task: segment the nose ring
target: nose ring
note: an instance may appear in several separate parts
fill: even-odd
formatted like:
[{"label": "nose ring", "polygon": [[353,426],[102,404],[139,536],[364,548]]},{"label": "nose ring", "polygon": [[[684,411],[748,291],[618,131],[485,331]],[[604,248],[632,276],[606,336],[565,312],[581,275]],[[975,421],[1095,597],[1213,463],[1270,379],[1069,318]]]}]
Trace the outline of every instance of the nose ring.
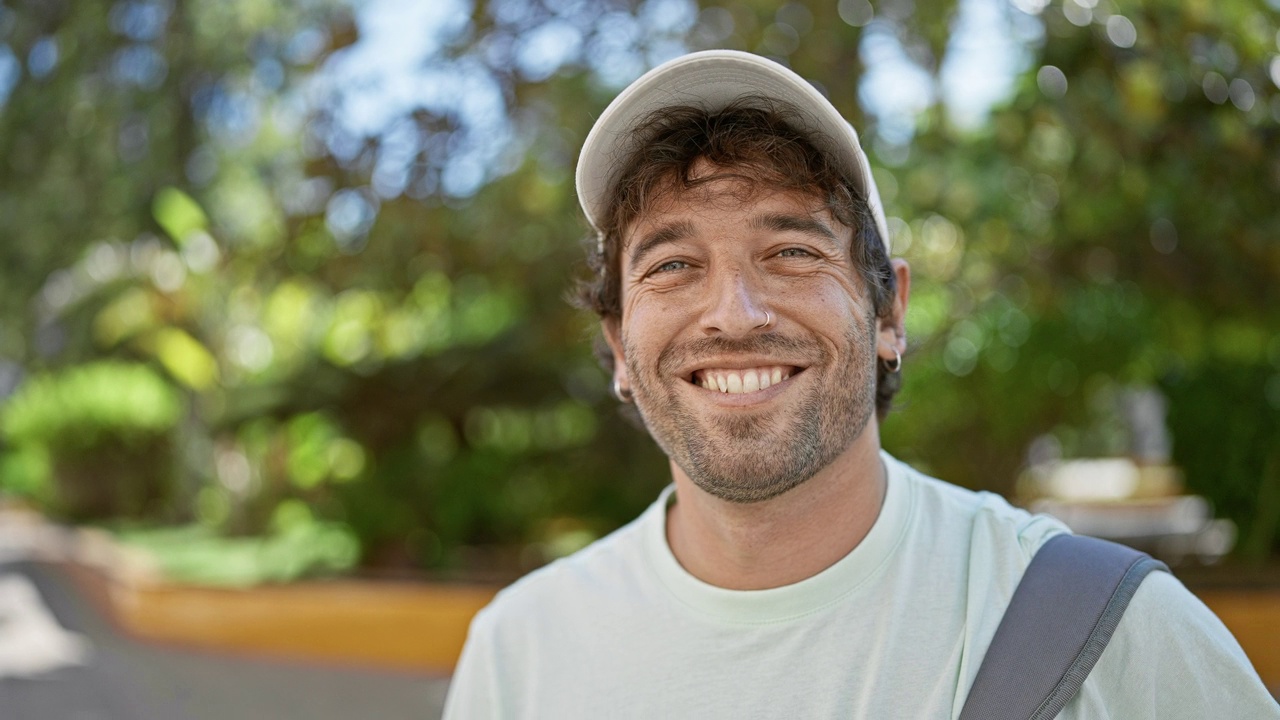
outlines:
[{"label": "nose ring", "polygon": [[772,316],[770,312],[766,310],[765,312],[766,316],[765,320],[762,324],[755,326],[754,330],[755,329],[761,329],[769,327],[773,324],[773,320]]}]

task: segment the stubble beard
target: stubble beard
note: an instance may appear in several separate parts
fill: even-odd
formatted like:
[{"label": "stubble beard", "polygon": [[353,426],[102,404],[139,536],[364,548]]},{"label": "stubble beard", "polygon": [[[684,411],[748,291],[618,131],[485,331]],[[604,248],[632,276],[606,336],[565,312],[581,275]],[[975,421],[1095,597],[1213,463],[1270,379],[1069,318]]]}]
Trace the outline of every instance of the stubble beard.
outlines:
[{"label": "stubble beard", "polygon": [[[819,343],[772,334],[741,340],[707,338],[669,348],[658,358],[659,376],[641,371],[634,348],[626,348],[628,374],[632,381],[637,409],[655,441],[698,487],[715,497],[735,503],[755,503],[775,498],[806,482],[831,463],[864,431],[875,409],[875,336],[854,324],[846,334],[842,362]],[[817,360],[803,374],[822,373],[825,381],[809,385],[795,410],[750,414],[718,413],[703,421],[660,379],[674,377],[669,368],[685,366],[689,359],[714,353],[795,354]]]}]

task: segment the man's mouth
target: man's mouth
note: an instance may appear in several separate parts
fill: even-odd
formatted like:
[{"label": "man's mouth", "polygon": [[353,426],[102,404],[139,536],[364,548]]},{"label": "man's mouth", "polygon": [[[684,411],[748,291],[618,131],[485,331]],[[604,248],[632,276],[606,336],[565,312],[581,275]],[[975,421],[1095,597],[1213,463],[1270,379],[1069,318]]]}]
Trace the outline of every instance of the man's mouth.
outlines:
[{"label": "man's mouth", "polygon": [[694,372],[690,381],[708,390],[731,394],[746,394],[760,391],[782,382],[798,372],[799,368],[792,366],[764,366],[766,367],[730,369],[701,369]]}]

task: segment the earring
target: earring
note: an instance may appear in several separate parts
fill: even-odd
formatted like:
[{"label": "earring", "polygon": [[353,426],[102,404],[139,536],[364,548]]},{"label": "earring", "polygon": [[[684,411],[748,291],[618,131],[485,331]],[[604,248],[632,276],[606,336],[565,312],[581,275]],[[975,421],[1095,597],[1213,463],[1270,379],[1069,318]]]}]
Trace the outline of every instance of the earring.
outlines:
[{"label": "earring", "polygon": [[895,357],[892,362],[885,362],[884,364],[886,371],[892,374],[901,371],[902,359],[901,355],[896,347],[893,348]]},{"label": "earring", "polygon": [[633,397],[631,391],[622,386],[620,378],[615,377],[613,381],[612,388],[614,396],[621,402],[626,403],[632,402]]}]

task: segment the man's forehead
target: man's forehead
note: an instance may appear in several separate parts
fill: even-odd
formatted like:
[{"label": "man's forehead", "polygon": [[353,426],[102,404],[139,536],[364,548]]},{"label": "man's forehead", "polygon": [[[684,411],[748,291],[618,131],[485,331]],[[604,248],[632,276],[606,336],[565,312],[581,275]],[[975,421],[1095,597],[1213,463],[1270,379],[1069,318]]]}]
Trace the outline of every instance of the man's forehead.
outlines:
[{"label": "man's forehead", "polygon": [[765,205],[777,205],[776,199],[781,198],[795,212],[822,216],[836,233],[842,225],[832,214],[824,194],[817,188],[810,189],[786,187],[743,171],[731,169],[720,169],[715,173],[691,177],[689,183],[670,177],[648,193],[622,232],[624,243],[643,226],[656,224],[683,212],[709,209],[739,211],[749,214]]},{"label": "man's forehead", "polygon": [[801,232],[820,237],[838,248],[847,244],[852,231],[835,218],[819,192],[781,187],[756,179],[730,173],[707,177],[688,188],[670,184],[660,194],[652,194],[621,235],[623,255],[634,260],[653,247],[687,238],[697,234],[700,223],[711,216],[707,211],[727,210],[734,213],[745,229]]}]

